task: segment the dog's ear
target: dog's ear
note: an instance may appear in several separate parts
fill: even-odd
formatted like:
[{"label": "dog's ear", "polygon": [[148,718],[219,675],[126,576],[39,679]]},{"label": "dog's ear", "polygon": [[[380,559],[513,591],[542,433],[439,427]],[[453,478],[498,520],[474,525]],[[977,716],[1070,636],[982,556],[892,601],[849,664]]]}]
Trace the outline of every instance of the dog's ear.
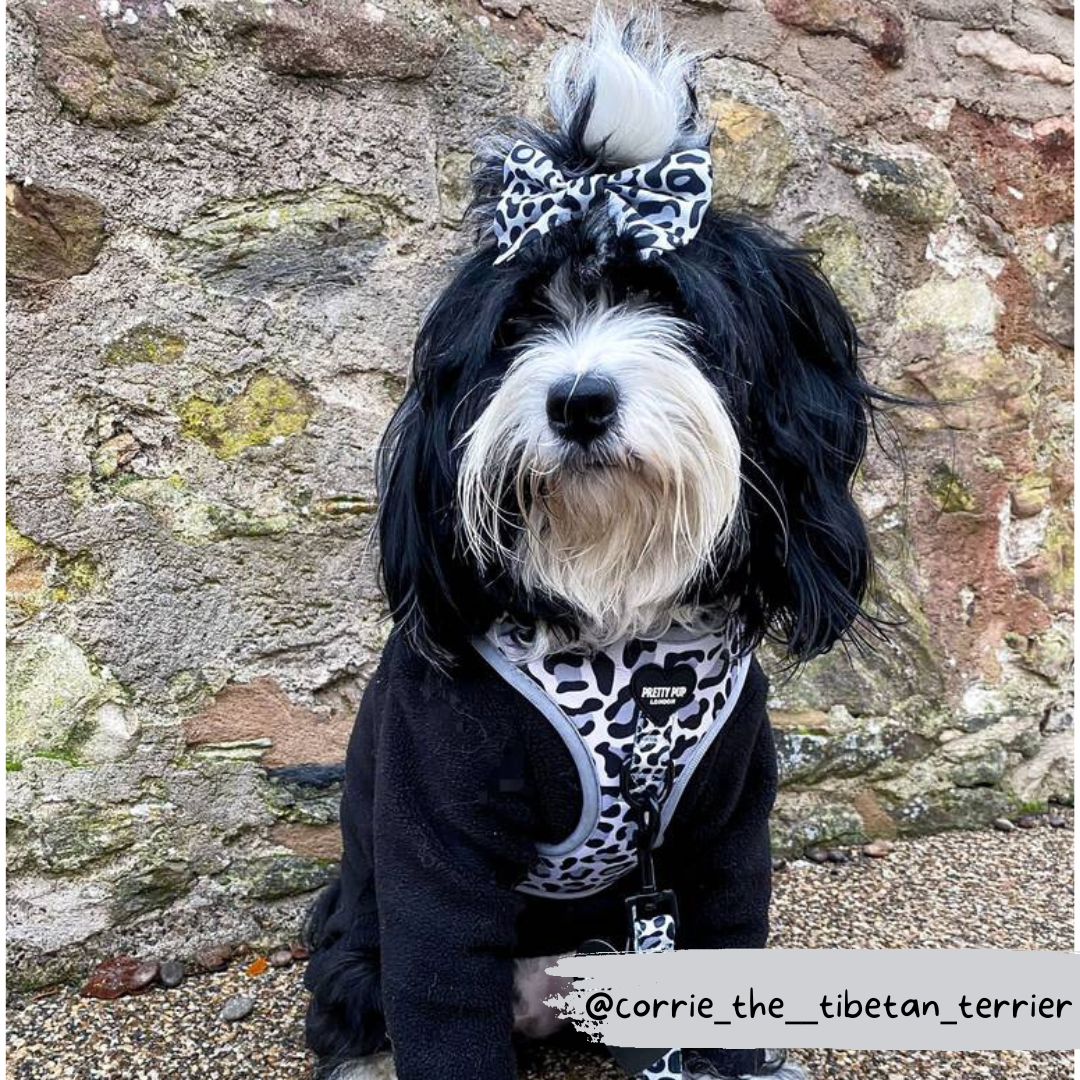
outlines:
[{"label": "dog's ear", "polygon": [[678,286],[690,309],[686,314],[702,327],[704,348],[738,425],[743,454],[743,507],[746,525],[745,542],[726,564],[724,591],[734,590],[736,604],[752,637],[771,636],[784,644],[792,657],[802,661],[826,651],[856,624],[874,625],[862,606],[872,573],[872,556],[866,529],[851,493],[852,479],[864,455],[875,392],[860,373],[857,335],[853,322],[818,267],[815,253],[791,246],[774,232],[747,221],[711,216],[706,228],[672,265]]},{"label": "dog's ear", "polygon": [[471,255],[425,316],[416,342],[409,389],[387,428],[376,464],[379,505],[378,527],[383,587],[397,631],[405,633],[415,648],[439,663],[451,661],[464,647],[470,635],[484,629],[495,613],[485,610],[486,599],[473,570],[461,555],[456,530],[456,477],[460,439],[484,402],[484,387],[494,387],[493,370],[503,319],[519,288],[519,275],[513,271],[491,274],[492,250],[484,248]]}]

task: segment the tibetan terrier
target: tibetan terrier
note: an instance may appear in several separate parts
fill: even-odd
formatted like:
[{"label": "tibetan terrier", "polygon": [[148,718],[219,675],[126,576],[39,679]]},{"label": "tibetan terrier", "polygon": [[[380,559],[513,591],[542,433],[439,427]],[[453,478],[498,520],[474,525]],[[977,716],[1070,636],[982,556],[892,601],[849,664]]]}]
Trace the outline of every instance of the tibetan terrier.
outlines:
[{"label": "tibetan terrier", "polygon": [[[653,16],[618,25],[600,13],[586,41],[561,53],[549,74],[550,130],[522,121],[483,142],[474,172],[477,242],[426,316],[417,341],[410,386],[390,425],[379,462],[381,569],[395,629],[364,697],[349,749],[341,817],[345,845],[340,880],[320,899],[311,921],[308,1038],[324,1078],[513,1080],[517,1038],[553,1036],[561,1020],[544,1001],[560,990],[548,958],[576,950],[764,947],[770,891],[768,820],[776,789],[776,761],[765,705],[768,684],[752,653],[768,637],[798,663],[826,651],[861,622],[872,557],[850,484],[864,452],[875,393],[858,370],[856,330],[811,255],[761,225],[711,205],[710,133],[697,104],[694,58],[665,41]],[[779,1052],[704,1047],[613,1052],[625,1067],[647,1078],[798,1074]]]}]

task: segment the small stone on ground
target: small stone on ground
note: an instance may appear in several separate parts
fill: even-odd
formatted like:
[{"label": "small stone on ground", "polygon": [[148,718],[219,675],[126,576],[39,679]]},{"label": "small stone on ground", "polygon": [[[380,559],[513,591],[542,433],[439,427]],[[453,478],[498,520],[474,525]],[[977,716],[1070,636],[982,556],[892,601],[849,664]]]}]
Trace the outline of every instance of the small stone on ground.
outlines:
[{"label": "small stone on ground", "polygon": [[231,1022],[242,1020],[249,1016],[254,1009],[255,1005],[254,999],[246,996],[238,995],[229,999],[225,1004],[220,1013],[221,1019]]},{"label": "small stone on ground", "polygon": [[167,988],[174,988],[180,985],[184,978],[186,973],[184,965],[177,961],[168,961],[161,964],[159,975],[159,979],[162,985]]},{"label": "small stone on ground", "polygon": [[[806,948],[996,947],[1071,950],[1073,946],[1073,829],[1038,827],[1027,831],[960,833],[897,843],[888,858],[866,858],[825,866],[796,861],[774,880],[773,945]],[[253,981],[239,962],[223,972],[187,977],[179,987],[106,1002],[79,997],[76,989],[12,1000],[8,1012],[7,1080],[138,1080],[155,1074],[163,1080],[247,1080],[263,1076],[281,1080],[310,1080],[312,1064],[303,1042],[303,964],[271,969]],[[792,1056],[805,1067],[810,1080],[1073,1080],[1071,1052],[996,1052],[795,1050]],[[531,1048],[523,1061],[522,1080],[626,1080],[615,1067],[592,1052]],[[230,998],[254,998],[255,1008],[240,1025],[218,1019]]]}]

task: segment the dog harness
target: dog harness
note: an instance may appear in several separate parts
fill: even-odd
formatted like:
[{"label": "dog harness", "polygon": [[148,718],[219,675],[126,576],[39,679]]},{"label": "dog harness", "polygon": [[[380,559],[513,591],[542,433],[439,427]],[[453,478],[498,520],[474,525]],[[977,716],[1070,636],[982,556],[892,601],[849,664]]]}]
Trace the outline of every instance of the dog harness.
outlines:
[{"label": "dog harness", "polygon": [[578,898],[595,894],[638,867],[637,825],[629,795],[653,793],[660,808],[654,847],[661,846],[665,831],[695,769],[735,708],[749,667],[750,655],[736,655],[732,630],[701,634],[675,629],[660,640],[625,640],[593,656],[559,653],[533,660],[520,659],[525,646],[516,627],[500,622],[474,644],[485,660],[551,723],[567,747],[578,771],[583,806],[577,827],[562,842],[538,845],[536,861],[518,890],[532,895],[553,898]]},{"label": "dog harness", "polygon": [[[751,658],[736,651],[734,628],[702,634],[677,629],[657,640],[628,639],[590,657],[565,652],[531,660],[523,658],[527,644],[516,627],[502,621],[474,644],[481,656],[555,727],[576,764],[582,793],[582,812],[577,827],[560,843],[538,845],[535,863],[517,889],[535,896],[571,899],[595,894],[637,868],[641,876],[640,891],[627,898],[628,946],[635,952],[662,952],[674,949],[677,914],[675,895],[656,886],[652,858],[694,771],[736,707]],[[681,1049],[634,1050],[611,1048],[616,1059],[646,1080],[681,1080]]]}]

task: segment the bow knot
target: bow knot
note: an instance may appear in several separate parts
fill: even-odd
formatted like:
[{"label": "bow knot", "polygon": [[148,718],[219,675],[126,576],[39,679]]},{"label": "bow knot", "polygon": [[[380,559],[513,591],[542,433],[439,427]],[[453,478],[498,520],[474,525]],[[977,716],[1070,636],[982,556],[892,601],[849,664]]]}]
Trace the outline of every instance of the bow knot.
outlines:
[{"label": "bow knot", "polygon": [[603,199],[616,225],[617,233],[631,237],[641,259],[646,261],[685,244],[697,234],[711,197],[712,171],[710,155],[704,150],[681,150],[655,160],[610,174],[593,174],[569,179],[540,150],[520,141],[514,145],[504,161],[504,189],[497,206],[493,227],[500,251],[495,265],[511,259],[520,249],[569,221],[583,218],[591,206]]}]

